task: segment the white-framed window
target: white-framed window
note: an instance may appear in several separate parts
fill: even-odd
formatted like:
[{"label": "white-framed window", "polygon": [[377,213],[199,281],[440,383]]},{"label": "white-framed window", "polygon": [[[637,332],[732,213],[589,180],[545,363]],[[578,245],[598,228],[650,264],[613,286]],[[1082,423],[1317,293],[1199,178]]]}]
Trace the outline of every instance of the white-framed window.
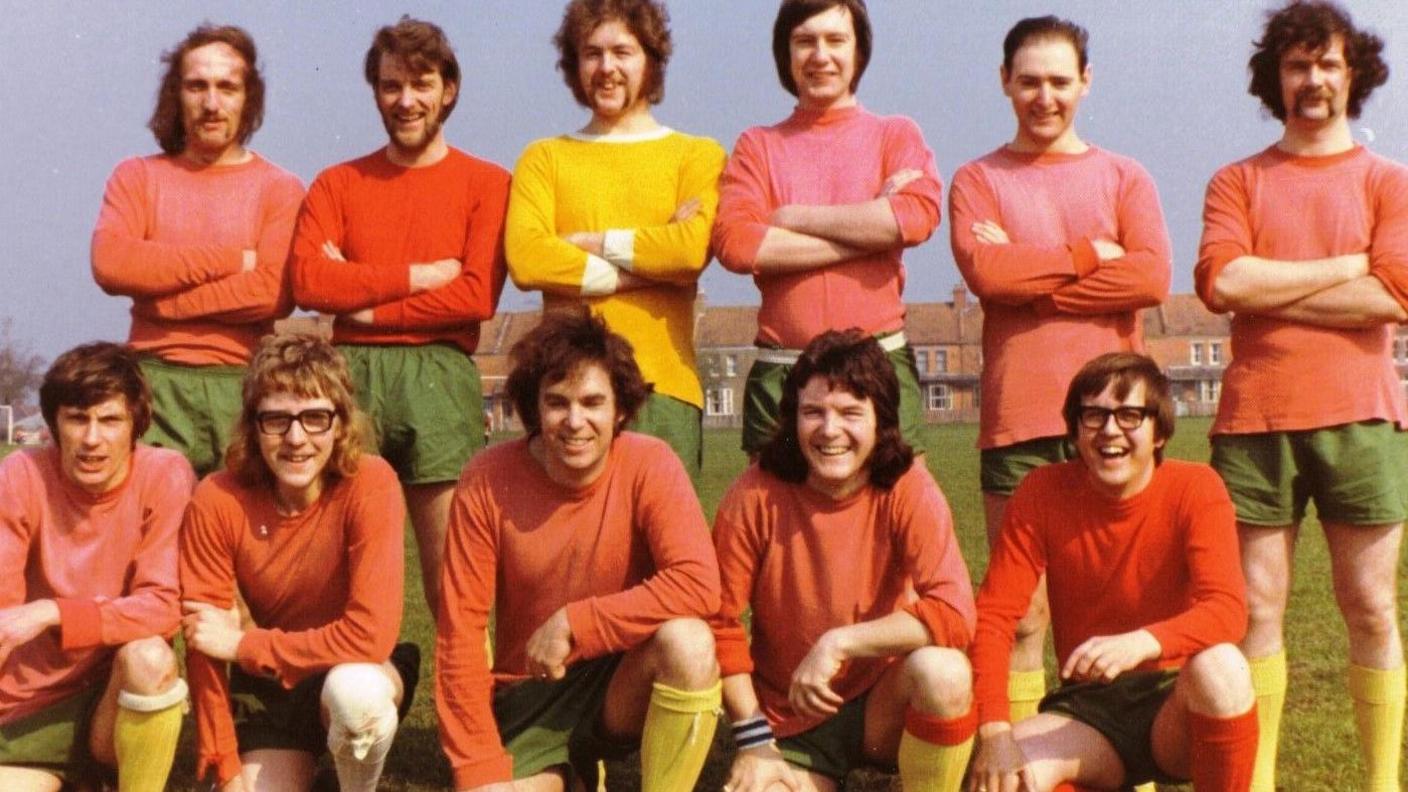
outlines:
[{"label": "white-framed window", "polygon": [[1200,342],[1192,342],[1190,345],[1190,363],[1195,366],[1202,365],[1203,359],[1203,344]]},{"label": "white-framed window", "polygon": [[929,353],[928,349],[914,349],[916,369],[920,375],[928,374]]},{"label": "white-framed window", "polygon": [[947,411],[952,409],[952,394],[949,386],[944,383],[933,383],[927,386],[927,409],[935,411]]},{"label": "white-framed window", "polygon": [[1222,342],[1213,341],[1208,343],[1208,361],[1209,365],[1219,365],[1223,362],[1222,355]]},{"label": "white-framed window", "polygon": [[943,373],[948,371],[948,349],[937,349],[935,353],[934,371],[938,373]]},{"label": "white-framed window", "polygon": [[724,358],[724,368],[725,376],[737,376],[737,354],[727,354]]},{"label": "white-framed window", "polygon": [[709,388],[706,393],[706,414],[712,416],[730,416],[734,415],[733,389],[730,387],[718,386]]},{"label": "white-framed window", "polygon": [[1221,384],[1220,380],[1201,380],[1199,383],[1199,401],[1206,403],[1215,403],[1219,401]]}]

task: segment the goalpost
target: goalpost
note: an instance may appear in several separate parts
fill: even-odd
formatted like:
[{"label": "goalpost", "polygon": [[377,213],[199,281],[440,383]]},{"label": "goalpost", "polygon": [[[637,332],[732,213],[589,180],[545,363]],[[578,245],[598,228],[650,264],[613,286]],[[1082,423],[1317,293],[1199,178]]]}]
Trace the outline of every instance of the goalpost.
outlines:
[{"label": "goalpost", "polygon": [[12,405],[0,405],[0,410],[4,411],[5,420],[4,421],[5,428],[4,441],[6,445],[14,445],[14,413]]}]

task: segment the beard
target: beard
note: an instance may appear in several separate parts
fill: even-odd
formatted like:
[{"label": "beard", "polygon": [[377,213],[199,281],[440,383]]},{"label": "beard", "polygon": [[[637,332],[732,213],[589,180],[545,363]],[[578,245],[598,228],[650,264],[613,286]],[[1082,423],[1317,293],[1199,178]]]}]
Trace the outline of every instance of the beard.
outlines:
[{"label": "beard", "polygon": [[383,125],[388,135],[390,144],[404,154],[413,155],[423,152],[435,140],[443,125],[443,113],[437,113],[433,119],[428,114],[419,132],[399,129],[394,114],[382,113]]}]

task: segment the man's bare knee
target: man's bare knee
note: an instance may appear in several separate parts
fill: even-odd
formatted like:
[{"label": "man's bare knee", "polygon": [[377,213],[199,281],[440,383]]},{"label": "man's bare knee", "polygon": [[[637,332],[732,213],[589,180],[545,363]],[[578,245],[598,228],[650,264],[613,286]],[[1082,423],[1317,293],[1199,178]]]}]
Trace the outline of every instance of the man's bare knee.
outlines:
[{"label": "man's bare knee", "polygon": [[903,669],[909,687],[911,705],[923,712],[949,718],[965,715],[972,706],[972,669],[964,653],[950,648],[929,646],[916,650],[905,657]]},{"label": "man's bare knee", "polygon": [[1221,717],[1229,717],[1242,714],[1250,710],[1254,702],[1254,696],[1248,663],[1241,651],[1231,644],[1222,643],[1212,646],[1193,656],[1185,665],[1180,675],[1181,682],[1185,687],[1190,710],[1200,714]]},{"label": "man's bare knee", "polygon": [[178,668],[174,650],[162,639],[154,636],[129,642],[117,650],[114,663],[114,672],[117,676],[120,689],[136,694],[149,695],[166,691],[177,680]]},{"label": "man's bare knee", "polygon": [[678,618],[663,623],[653,636],[651,649],[656,669],[655,681],[684,689],[697,689],[711,685],[718,680],[718,669],[712,632],[706,623],[701,620],[692,618]]},{"label": "man's bare knee", "polygon": [[1347,628],[1352,635],[1370,640],[1385,640],[1397,630],[1397,618],[1394,592],[1392,587],[1374,587],[1342,585],[1337,582],[1335,586],[1336,598]]}]

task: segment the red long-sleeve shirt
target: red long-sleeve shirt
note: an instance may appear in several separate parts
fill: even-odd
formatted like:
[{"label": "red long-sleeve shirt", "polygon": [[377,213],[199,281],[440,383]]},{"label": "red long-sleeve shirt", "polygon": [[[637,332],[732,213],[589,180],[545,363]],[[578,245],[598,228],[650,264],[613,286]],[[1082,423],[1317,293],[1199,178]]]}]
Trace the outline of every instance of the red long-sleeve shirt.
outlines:
[{"label": "red long-sleeve shirt", "polygon": [[[391,163],[384,150],[326,169],[315,179],[299,218],[292,253],[292,289],[298,306],[339,316],[334,325],[334,339],[337,343],[411,345],[444,341],[472,354],[478,343],[479,323],[493,317],[506,275],[502,237],[511,177],[505,169],[452,148],[442,160],[426,167],[408,168]],[[461,261],[460,277],[437,289],[411,294],[409,266],[448,258]],[[343,315],[373,308],[371,325],[352,323]],[[346,261],[329,258],[323,249],[328,241],[337,247]]]},{"label": "red long-sleeve shirt", "polygon": [[[228,472],[215,473],[198,485],[181,532],[180,572],[183,598],[230,608],[237,587],[256,626],[246,631],[238,647],[238,665],[249,674],[275,678],[287,689],[310,676],[345,662],[383,662],[389,657],[400,628],[403,600],[405,506],[395,472],[379,457],[363,455],[355,475],[331,484],[313,506],[296,516],[281,516],[268,486],[244,487]],[[239,752],[230,711],[225,664],[191,649],[187,654],[188,675],[196,708],[198,743],[197,777],[214,767],[222,784],[240,771]]]},{"label": "red long-sleeve shirt", "polygon": [[[975,613],[971,583],[954,532],[949,506],[922,461],[916,461],[888,492],[867,486],[840,502],[801,484],[791,484],[752,466],[734,483],[718,508],[714,532],[723,589],[722,607],[713,622],[722,675],[750,673],[763,712],[779,737],[807,731],[822,720],[797,715],[787,702],[791,675],[823,633],[832,628],[881,618],[897,611],[908,612],[925,625],[935,645],[965,649],[974,629]],[[868,658],[849,661],[830,684],[843,699],[850,700],[870,689],[896,658]],[[740,615],[751,605],[752,651]]]},{"label": "red long-sleeve shirt", "polygon": [[[1202,301],[1212,303],[1213,284],[1226,264],[1243,255],[1292,261],[1364,252],[1370,256],[1370,271],[1402,305],[1408,305],[1408,168],[1360,147],[1327,157],[1296,157],[1273,147],[1218,171],[1208,186],[1204,211],[1204,228],[1194,280]],[[1378,418],[1408,428],[1408,409],[1392,356],[1393,323],[1359,329],[1328,328],[1238,311],[1231,320],[1233,359],[1223,376],[1221,400],[1211,434],[1232,434],[1307,430]]]},{"label": "red long-sleeve shirt", "polygon": [[[1086,361],[1109,351],[1142,351],[1143,340],[1139,309],[1160,304],[1167,296],[1171,274],[1171,248],[1154,182],[1136,161],[1093,147],[1080,154],[1020,154],[1003,147],[962,166],[954,175],[950,196],[950,235],[955,262],[984,308],[982,394],[979,447],[994,448],[1043,437],[1066,434],[1059,408],[1071,378]],[[972,229],[974,222],[992,221],[1008,232],[1010,244],[980,244]],[[1091,243],[1096,239],[1117,242],[1126,252],[1121,258],[1100,261]]]},{"label": "red long-sleeve shirt", "polygon": [[21,719],[103,680],[93,679],[108,663],[115,648],[136,639],[173,633],[179,625],[176,555],[178,528],[195,479],[189,464],[178,452],[139,445],[133,453],[127,478],[116,488],[95,497],[71,482],[62,471],[56,447],[17,451],[0,462],[0,609],[43,599],[55,599],[60,609],[60,625],[15,648],[0,668],[0,724]]},{"label": "red long-sleeve shirt", "polygon": [[1009,658],[1017,622],[1025,612],[1041,574],[1045,571],[1058,666],[1063,665],[1073,650],[1091,636],[1110,636],[1146,628],[1159,642],[1163,653],[1143,668],[1177,668],[1196,652],[1217,643],[1238,643],[1246,629],[1245,591],[1232,505],[1220,478],[1208,466],[1168,459],[1158,466],[1148,487],[1132,497],[1114,501],[1094,487],[1081,459],[1039,467],[1023,480],[1006,507],[1002,530],[977,599],[978,626],[970,653],[975,675],[975,697],[981,723],[1010,719],[1007,693]]},{"label": "red long-sleeve shirt", "polygon": [[[454,496],[444,559],[436,654],[436,695],[442,746],[450,762],[457,789],[511,779],[512,760],[504,749],[491,710],[492,685],[525,679],[525,644],[534,631],[565,605],[574,643],[569,663],[628,650],[648,639],[667,620],[680,617],[708,618],[719,606],[718,570],[705,520],[689,479],[677,457],[663,441],[626,431],[613,441],[605,471],[585,490],[569,490],[553,482],[531,454],[526,439],[500,444],[476,455],[465,469]],[[496,612],[493,670],[485,653],[485,633],[491,608]]]},{"label": "red long-sleeve shirt", "polygon": [[[295,221],[305,191],[297,178],[253,153],[249,160],[240,164],[202,167],[182,157],[159,155],[127,159],[117,166],[107,184],[91,247],[91,267],[96,283],[108,293],[133,298],[130,346],[170,361],[190,365],[245,365],[258,339],[293,308],[284,275]],[[256,268],[243,272],[243,250],[255,250]]]}]

